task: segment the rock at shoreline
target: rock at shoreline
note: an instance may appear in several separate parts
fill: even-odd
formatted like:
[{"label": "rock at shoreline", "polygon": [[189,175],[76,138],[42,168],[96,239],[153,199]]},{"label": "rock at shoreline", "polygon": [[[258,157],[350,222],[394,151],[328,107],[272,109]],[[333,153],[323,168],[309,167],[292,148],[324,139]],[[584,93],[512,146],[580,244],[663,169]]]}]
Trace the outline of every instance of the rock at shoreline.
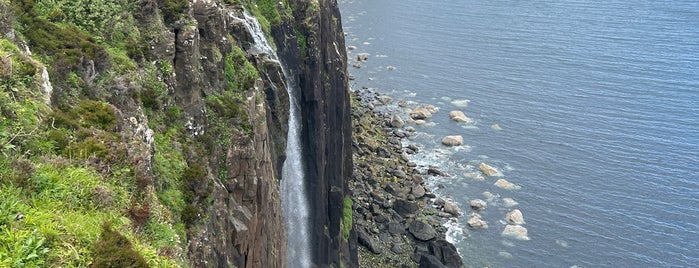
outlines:
[{"label": "rock at shoreline", "polygon": [[508,207],[513,207],[518,205],[518,202],[511,198],[504,198],[502,199],[503,203],[503,206]]},{"label": "rock at shoreline", "polygon": [[404,122],[399,116],[395,115],[393,115],[390,123],[393,128],[401,128],[403,127],[405,123]]},{"label": "rock at shoreline", "polygon": [[419,240],[423,241],[427,241],[432,239],[435,238],[436,234],[437,234],[434,228],[430,225],[419,220],[414,220],[416,221],[411,222],[409,226],[409,231],[413,236]]},{"label": "rock at shoreline", "polygon": [[418,268],[446,268],[448,267],[441,263],[437,257],[432,255],[427,254],[423,254],[420,258]]},{"label": "rock at shoreline", "polygon": [[396,212],[400,215],[404,217],[412,216],[413,215],[418,211],[419,207],[418,205],[412,202],[405,200],[399,199],[394,202],[393,207]]},{"label": "rock at shoreline", "polygon": [[426,124],[426,121],[425,121],[421,119],[417,119],[419,120],[414,120],[414,122],[416,125],[420,125],[421,126]]},{"label": "rock at shoreline", "polygon": [[472,120],[466,116],[462,111],[452,111],[449,113],[449,117],[453,120],[457,122],[469,122]]},{"label": "rock at shoreline", "polygon": [[480,199],[473,199],[475,200],[471,200],[470,203],[471,208],[475,210],[480,211],[484,210],[487,206],[487,203],[484,201]]},{"label": "rock at shoreline", "polygon": [[411,192],[414,196],[416,198],[422,198],[424,195],[425,197],[426,192],[423,186],[419,185],[416,185],[412,187]]},{"label": "rock at shoreline", "polygon": [[421,106],[421,107],[427,110],[432,113],[437,113],[439,110],[440,109],[432,105],[425,105]]},{"label": "rock at shoreline", "polygon": [[483,220],[481,218],[479,214],[472,214],[472,215],[467,222],[468,225],[472,228],[476,229],[483,228],[483,229],[488,228],[488,227],[487,223]]},{"label": "rock at shoreline", "polygon": [[387,66],[387,70],[391,71],[389,70],[395,70],[396,67],[394,66],[389,66],[391,65]]},{"label": "rock at shoreline", "polygon": [[462,144],[463,142],[463,137],[460,135],[454,135],[452,136],[447,136],[443,138],[441,142],[445,145],[448,146],[457,146]]},{"label": "rock at shoreline", "polygon": [[429,253],[437,258],[440,262],[448,267],[459,268],[464,266],[463,262],[454,245],[443,239],[439,239],[430,242],[428,246]]},{"label": "rock at shoreline", "polygon": [[529,240],[528,234],[526,228],[518,225],[507,225],[503,231],[502,236],[508,237],[520,240]]},{"label": "rock at shoreline", "polygon": [[361,68],[361,63],[359,62],[355,62],[351,65],[355,68]]},{"label": "rock at shoreline", "polygon": [[508,190],[517,190],[521,188],[521,187],[504,179],[499,179],[493,184],[496,186],[503,189]]},{"label": "rock at shoreline", "polygon": [[358,47],[351,45],[346,48],[349,50],[354,50]]},{"label": "rock at shoreline", "polygon": [[410,112],[410,115],[412,119],[417,120],[423,120],[432,117],[432,113],[427,109],[423,107],[418,107]]},{"label": "rock at shoreline", "polygon": [[498,131],[502,130],[502,128],[498,125],[500,124],[493,124],[491,127],[492,129]]},{"label": "rock at shoreline", "polygon": [[386,95],[382,95],[378,97],[379,102],[384,105],[387,105],[393,102],[393,99],[390,97]]},{"label": "rock at shoreline", "polygon": [[521,225],[525,223],[524,220],[523,216],[520,210],[518,209],[514,209],[506,215],[506,219],[510,224]]},{"label": "rock at shoreline", "polygon": [[456,203],[448,201],[445,201],[443,206],[444,212],[448,213],[454,216],[458,216],[461,214],[461,210]]},{"label": "rock at shoreline", "polygon": [[404,108],[408,106],[408,103],[406,101],[402,100],[400,101],[398,101],[398,106]]},{"label": "rock at shoreline", "polygon": [[433,175],[445,177],[448,177],[448,174],[445,173],[438,169],[434,167],[429,167],[427,171],[428,176],[429,175]]},{"label": "rock at shoreline", "polygon": [[485,163],[481,163],[479,166],[480,171],[484,173],[486,175],[490,177],[498,176],[502,176],[502,174],[500,171],[493,167]]}]

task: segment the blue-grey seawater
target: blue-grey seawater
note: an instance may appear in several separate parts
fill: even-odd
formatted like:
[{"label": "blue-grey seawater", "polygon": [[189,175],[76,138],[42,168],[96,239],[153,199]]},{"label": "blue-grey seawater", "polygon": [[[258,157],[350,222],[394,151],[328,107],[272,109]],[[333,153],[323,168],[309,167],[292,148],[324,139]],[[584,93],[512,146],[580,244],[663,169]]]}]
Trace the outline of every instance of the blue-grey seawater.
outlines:
[{"label": "blue-grey seawater", "polygon": [[[453,176],[437,180],[446,188],[436,191],[459,202],[468,215],[468,200],[482,197],[486,190],[496,195],[482,214],[490,228],[473,231],[465,226],[466,214],[456,223],[469,233],[452,237],[470,267],[694,267],[699,264],[699,1],[583,0],[480,1],[466,0],[339,0],[348,44],[355,47],[349,57],[365,51],[372,56],[358,69],[350,67],[356,79],[350,83],[355,88],[368,87],[399,100],[435,105],[441,110],[428,120],[436,126],[416,126],[418,133],[411,141],[423,145],[422,160],[438,164]],[[510,209],[503,205],[502,198],[513,198],[523,213],[531,240],[523,241],[501,237],[504,216]],[[492,186],[495,179],[476,180],[470,177],[481,161],[502,170],[505,179],[523,187],[519,190],[509,191]],[[443,147],[439,142],[443,135],[463,135],[466,146],[459,149]],[[450,110],[462,110],[475,122],[466,124],[451,121],[447,115]],[[495,123],[503,130],[493,129]]]}]

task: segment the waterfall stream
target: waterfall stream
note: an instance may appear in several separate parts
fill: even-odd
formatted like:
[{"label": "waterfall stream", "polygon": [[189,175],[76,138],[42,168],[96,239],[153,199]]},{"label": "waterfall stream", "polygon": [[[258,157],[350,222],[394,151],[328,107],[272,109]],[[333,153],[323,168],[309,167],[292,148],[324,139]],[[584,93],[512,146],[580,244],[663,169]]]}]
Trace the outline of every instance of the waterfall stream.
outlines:
[{"label": "waterfall stream", "polygon": [[281,185],[282,206],[287,236],[287,252],[288,266],[294,268],[310,267],[310,240],[308,226],[309,210],[306,196],[304,178],[305,177],[300,140],[300,106],[296,96],[295,82],[284,66],[279,60],[275,52],[268,42],[257,20],[244,11],[244,19],[237,18],[232,13],[231,16],[242,22],[253,37],[255,44],[251,53],[260,54],[266,54],[270,60],[279,62],[284,75],[290,104],[288,133],[286,151],[286,159],[283,165]]}]

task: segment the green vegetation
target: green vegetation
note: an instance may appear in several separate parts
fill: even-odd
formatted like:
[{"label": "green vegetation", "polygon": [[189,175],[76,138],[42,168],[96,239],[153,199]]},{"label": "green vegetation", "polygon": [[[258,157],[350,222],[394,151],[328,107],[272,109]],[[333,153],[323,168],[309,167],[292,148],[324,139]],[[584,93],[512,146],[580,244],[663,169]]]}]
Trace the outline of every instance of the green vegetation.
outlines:
[{"label": "green vegetation", "polygon": [[353,209],[352,207],[353,203],[351,198],[346,196],[343,200],[343,217],[341,223],[341,230],[343,237],[345,241],[349,239],[350,232],[352,228],[352,213]]},{"label": "green vegetation", "polygon": [[158,5],[162,13],[164,19],[166,23],[172,23],[180,19],[182,14],[186,12],[189,4],[189,0],[158,0]]},{"label": "green vegetation", "polygon": [[134,250],[131,242],[117,231],[113,230],[108,223],[102,225],[102,231],[97,241],[94,246],[94,259],[90,267],[105,267],[122,268],[127,267],[131,268],[144,267],[148,267],[146,260],[135,250]]}]

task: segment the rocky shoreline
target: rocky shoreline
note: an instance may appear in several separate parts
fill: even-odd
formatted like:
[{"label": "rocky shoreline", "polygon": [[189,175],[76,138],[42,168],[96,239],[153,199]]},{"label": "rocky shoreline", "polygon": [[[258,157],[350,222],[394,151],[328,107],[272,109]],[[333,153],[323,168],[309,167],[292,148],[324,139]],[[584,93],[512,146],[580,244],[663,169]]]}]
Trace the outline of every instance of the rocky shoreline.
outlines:
[{"label": "rocky shoreline", "polygon": [[[462,213],[456,204],[439,198],[427,187],[424,176],[447,176],[442,172],[434,167],[421,168],[411,161],[409,155],[417,153],[418,146],[404,143],[414,130],[410,127],[404,127],[405,122],[397,115],[375,107],[392,103],[391,99],[366,89],[351,92],[353,138],[352,143],[354,167],[353,175],[348,184],[352,196],[353,220],[359,244],[359,267],[464,267],[464,263],[453,244],[445,240],[447,229],[443,224]],[[431,111],[415,109],[411,118],[427,117]]]}]

